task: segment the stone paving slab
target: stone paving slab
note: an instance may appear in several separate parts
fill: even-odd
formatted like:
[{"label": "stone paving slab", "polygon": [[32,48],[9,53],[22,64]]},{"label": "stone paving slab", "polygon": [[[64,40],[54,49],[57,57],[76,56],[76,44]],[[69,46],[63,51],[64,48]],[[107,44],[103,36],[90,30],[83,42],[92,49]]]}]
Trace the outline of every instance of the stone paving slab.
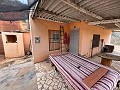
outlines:
[{"label": "stone paving slab", "polygon": [[[37,63],[35,64],[37,79],[38,89],[41,90],[71,90],[67,88],[69,87],[67,86],[59,72],[56,71],[54,66],[53,68],[50,63],[46,63],[45,61],[43,62]],[[94,57],[91,59],[89,59],[95,62],[100,63],[100,58],[98,57]],[[114,62],[113,61],[113,66],[116,67],[114,64],[116,63]],[[116,90],[120,90],[119,88],[114,89]],[[118,66],[119,68],[116,69],[119,69],[120,68],[120,65]]]},{"label": "stone paving slab", "polygon": [[63,77],[59,74],[60,73],[56,71],[54,66],[53,68],[50,64],[51,63],[39,62],[41,63],[37,63],[35,64],[37,79],[38,89],[41,90],[68,90],[68,87],[67,86],[62,78]]},{"label": "stone paving slab", "polygon": [[33,58],[25,58],[27,59],[19,58],[15,58],[17,59],[12,59],[9,61],[15,61],[12,63],[10,62],[10,64],[8,60],[7,62],[7,66],[6,67],[6,62],[2,64],[2,67],[0,69],[0,90],[38,90],[37,85],[37,79],[35,71],[34,63],[32,59]]}]

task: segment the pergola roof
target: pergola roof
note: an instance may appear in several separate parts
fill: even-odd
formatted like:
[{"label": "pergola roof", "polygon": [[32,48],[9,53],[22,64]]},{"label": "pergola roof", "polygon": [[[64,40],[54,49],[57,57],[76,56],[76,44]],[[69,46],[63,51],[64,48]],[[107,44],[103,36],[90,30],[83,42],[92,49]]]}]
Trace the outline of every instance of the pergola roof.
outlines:
[{"label": "pergola roof", "polygon": [[[111,21],[115,19],[116,21],[116,19],[120,19],[120,0],[41,0],[38,4],[37,8],[36,9],[35,16],[40,17],[38,18],[45,19],[55,21],[69,23],[69,22],[78,21],[87,21],[91,23],[92,21],[92,23],[97,21],[102,22],[99,24],[95,24],[93,25],[98,25],[102,26],[106,28],[109,28],[106,26],[111,26],[112,28],[116,28],[116,26],[118,30],[119,29],[118,25],[120,20],[117,21],[119,22],[112,22],[112,25],[111,22],[106,25],[105,25],[107,23],[102,23],[103,22],[105,21],[103,20],[109,20]],[[101,24],[105,24],[104,25],[103,25]]]}]

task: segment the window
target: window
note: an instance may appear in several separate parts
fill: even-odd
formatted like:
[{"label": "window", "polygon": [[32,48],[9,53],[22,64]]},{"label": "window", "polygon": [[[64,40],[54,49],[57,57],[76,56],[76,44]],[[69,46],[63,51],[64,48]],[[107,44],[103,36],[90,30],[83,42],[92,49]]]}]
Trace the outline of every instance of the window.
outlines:
[{"label": "window", "polygon": [[98,47],[99,47],[100,35],[94,34],[93,33],[93,37],[92,46],[93,48]]},{"label": "window", "polygon": [[52,36],[54,42],[59,42],[60,38],[60,35],[58,31],[57,33],[53,33]]},{"label": "window", "polygon": [[49,51],[58,50],[60,50],[60,31],[56,30],[49,30]]},{"label": "window", "polygon": [[7,40],[6,43],[17,43],[17,39],[16,35],[6,35]]}]

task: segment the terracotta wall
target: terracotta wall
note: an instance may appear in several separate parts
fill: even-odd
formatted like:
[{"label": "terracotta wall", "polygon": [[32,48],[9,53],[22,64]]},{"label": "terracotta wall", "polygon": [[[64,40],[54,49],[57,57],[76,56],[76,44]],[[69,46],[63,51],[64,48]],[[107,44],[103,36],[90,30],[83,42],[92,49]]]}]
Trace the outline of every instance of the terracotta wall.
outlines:
[{"label": "terracotta wall", "polygon": [[[75,23],[71,23],[69,24],[69,28],[71,31],[74,27],[75,26],[78,28],[80,28],[80,37],[79,41],[80,39],[79,44],[79,53],[82,55],[86,55],[88,57],[92,56],[91,55],[91,50],[92,44],[93,34],[99,34],[100,35],[100,39],[104,39],[105,43],[106,44],[110,44],[111,35],[112,31],[110,30],[104,29],[96,26],[90,25],[86,24],[88,23],[82,22],[73,22]],[[94,48],[93,51],[93,55],[94,55],[99,52],[100,52],[101,48],[102,47],[96,47],[98,48]]]},{"label": "terracotta wall", "polygon": [[[31,28],[31,38],[33,49],[32,47],[33,51],[32,49],[33,53],[33,55],[35,62],[37,62],[42,61],[46,59],[50,53],[57,52],[59,51],[49,51],[49,41],[48,37],[49,39],[48,34],[48,30],[60,30],[60,25],[63,25],[64,27],[65,32],[69,33],[68,32],[68,26],[67,24],[52,22],[43,20],[37,19],[33,20],[30,20]],[[40,43],[36,43],[34,42],[35,40],[34,41],[35,38],[33,37],[38,36],[40,37]]]},{"label": "terracotta wall", "polygon": [[[77,22],[66,24],[54,22],[38,19],[34,19],[36,20],[30,20],[31,28],[31,35],[32,47],[33,47],[32,49],[33,55],[35,62],[37,62],[42,61],[46,59],[50,53],[58,52],[56,51],[49,51],[49,45],[48,32],[49,28],[51,30],[58,30],[60,29],[60,25],[63,25],[65,30],[69,35],[70,31],[71,30],[74,28],[75,25],[77,28],[80,28],[79,50],[79,53],[82,55],[86,55],[88,58],[91,54],[91,48],[93,36],[93,34],[98,34],[100,35],[100,39],[104,39],[105,40],[105,44],[109,44],[110,43],[111,31],[112,30],[108,30],[95,26],[91,26],[84,22]],[[34,42],[35,40],[34,41],[35,36],[39,36],[40,38],[40,43],[36,43]],[[100,48],[94,48],[93,53],[93,55],[99,52],[100,50]]]},{"label": "terracotta wall", "polygon": [[[12,23],[9,21],[0,21],[0,32],[7,31],[21,30],[20,21],[12,22]],[[2,38],[0,34],[0,55],[4,55],[4,51]]]},{"label": "terracotta wall", "polygon": [[4,49],[2,39],[2,35],[0,33],[0,55],[4,55]]},{"label": "terracotta wall", "polygon": [[[23,34],[22,33],[8,32],[2,32],[2,37],[4,48],[5,53],[5,57],[9,57],[9,58],[13,57],[17,57],[24,56],[24,49],[23,38]],[[17,41],[18,42],[14,43],[7,42],[7,39],[6,35],[16,35],[17,39]]]},{"label": "terracotta wall", "polygon": [[30,49],[30,47],[29,49],[31,41],[30,38],[30,33],[28,32],[25,33],[23,33],[23,37],[24,47],[25,55]]},{"label": "terracotta wall", "polygon": [[[2,32],[9,31],[7,32],[18,30],[23,31],[28,27],[27,24],[22,21],[16,21],[12,22],[8,21],[0,21],[0,32]],[[23,34],[23,38],[24,44],[25,54],[28,50],[29,51],[30,37],[30,33],[28,32],[24,33]],[[3,41],[1,39],[1,35],[0,37],[0,56],[2,54],[3,55],[4,54]]]},{"label": "terracotta wall", "polygon": [[0,31],[9,31],[13,30],[11,31],[18,30],[22,30],[21,23],[20,21],[11,22],[9,21],[0,21]]}]

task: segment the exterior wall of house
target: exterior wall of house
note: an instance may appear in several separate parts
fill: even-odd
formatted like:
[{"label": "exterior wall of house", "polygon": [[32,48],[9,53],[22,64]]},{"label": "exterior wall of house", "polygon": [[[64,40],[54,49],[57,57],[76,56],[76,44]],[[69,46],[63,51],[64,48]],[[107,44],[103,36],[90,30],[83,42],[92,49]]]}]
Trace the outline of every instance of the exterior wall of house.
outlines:
[{"label": "exterior wall of house", "polygon": [[26,32],[22,34],[24,35],[23,36],[24,48],[25,53],[26,55],[29,50],[30,52],[30,47],[31,41],[30,36],[30,32]]},{"label": "exterior wall of house", "polygon": [[9,21],[0,21],[0,31],[11,31],[18,30],[22,30],[21,23],[20,21],[11,22]]},{"label": "exterior wall of house", "polygon": [[[90,57],[91,56],[91,52],[92,44],[93,34],[99,34],[100,35],[100,39],[104,39],[105,44],[110,44],[111,35],[112,31],[110,30],[104,29],[96,26],[90,25],[86,24],[88,23],[82,22],[73,22],[75,23],[71,23],[69,24],[69,28],[71,31],[74,27],[75,26],[77,27],[75,28],[80,28],[80,34],[79,49],[79,53],[82,55],[87,55],[85,56]],[[92,55],[94,55],[99,52],[100,52],[101,48],[102,47],[97,47],[93,49],[93,51]]]},{"label": "exterior wall of house", "polygon": [[[20,25],[20,21],[12,22],[12,23],[9,21],[0,21],[0,32],[11,31],[18,30],[22,30],[21,26]],[[0,55],[4,55],[4,51],[2,37],[0,33]]]},{"label": "exterior wall of house", "polygon": [[[33,20],[30,20],[31,28],[31,36],[32,46],[32,50],[35,63],[36,62],[42,61],[46,59],[50,53],[58,52],[60,50],[53,51],[49,51],[49,43],[48,30],[60,30],[60,25],[64,26],[64,30],[67,34],[68,32],[68,25],[66,24],[54,22],[43,20],[37,18]],[[35,36],[41,37],[40,38],[40,43],[35,43]]]},{"label": "exterior wall of house", "polygon": [[[98,34],[100,35],[100,39],[104,39],[105,43],[105,44],[109,44],[110,42],[111,34],[111,30],[107,30],[96,26],[89,25],[85,22],[77,22],[66,24],[65,24],[54,22],[38,19],[34,19],[36,20],[30,20],[31,28],[31,35],[32,47],[33,47],[32,49],[33,55],[35,62],[37,62],[45,60],[48,56],[50,54],[55,52],[59,52],[57,51],[49,51],[49,43],[48,30],[58,30],[60,29],[60,25],[63,25],[65,30],[69,35],[71,29],[72,30],[74,27],[75,26],[80,29],[79,49],[79,53],[82,55],[87,55],[85,56],[90,57],[91,55],[91,48],[92,44],[93,34]],[[93,55],[99,52],[101,50],[100,46],[98,49],[98,47],[93,49]],[[35,43],[35,38],[36,36],[40,37],[40,43]]]},{"label": "exterior wall of house", "polygon": [[[8,21],[0,21],[0,32],[9,32],[17,30],[23,31],[27,29],[28,25],[29,24],[24,23],[26,22],[20,21],[16,21],[12,22]],[[23,37],[24,45],[25,53],[29,51],[30,37],[30,32],[25,32],[24,34],[23,32]],[[0,55],[4,55],[4,51],[2,37],[0,33]]]},{"label": "exterior wall of house", "polygon": [[[12,57],[19,57],[24,56],[24,49],[23,38],[23,34],[22,33],[8,32],[2,32],[2,37],[4,48],[5,53],[5,57],[11,58]],[[7,36],[5,35],[15,35],[17,40],[16,42],[12,43],[13,42],[8,42]],[[12,38],[12,40],[13,40],[13,39]]]},{"label": "exterior wall of house", "polygon": [[0,34],[0,55],[4,55],[4,49],[2,39],[2,34]]}]

